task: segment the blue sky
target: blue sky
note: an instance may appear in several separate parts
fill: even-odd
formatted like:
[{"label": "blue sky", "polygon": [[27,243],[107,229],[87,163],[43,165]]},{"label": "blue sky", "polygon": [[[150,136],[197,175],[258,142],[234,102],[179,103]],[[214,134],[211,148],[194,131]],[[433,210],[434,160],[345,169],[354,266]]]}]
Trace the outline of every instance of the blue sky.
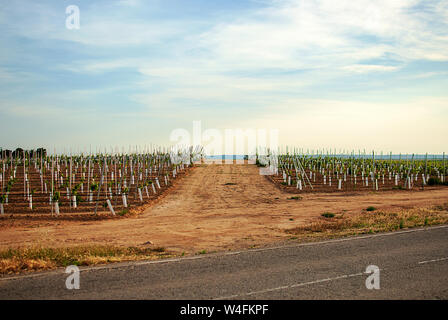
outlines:
[{"label": "blue sky", "polygon": [[[398,152],[420,152],[440,153],[447,150],[448,119],[448,1],[379,1],[343,1],[324,0],[302,1],[263,0],[245,1],[139,1],[22,1],[0,3],[0,146],[8,148],[19,146],[82,150],[86,148],[170,143],[170,132],[177,128],[191,129],[193,120],[201,120],[203,128],[275,128],[280,130],[280,143],[308,148],[367,149]],[[80,10],[80,30],[70,30],[65,27],[67,5],[77,5]]]}]

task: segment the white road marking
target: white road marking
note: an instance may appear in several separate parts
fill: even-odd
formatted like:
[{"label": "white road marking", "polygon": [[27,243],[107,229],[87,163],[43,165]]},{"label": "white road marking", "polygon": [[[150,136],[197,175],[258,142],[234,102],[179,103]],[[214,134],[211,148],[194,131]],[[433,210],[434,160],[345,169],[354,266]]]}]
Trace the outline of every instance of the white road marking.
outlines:
[{"label": "white road marking", "polygon": [[283,286],[256,291],[251,292],[232,295],[223,297],[215,298],[212,300],[220,300],[231,299],[239,297],[265,293],[270,292],[299,287],[315,284],[332,281],[342,279],[360,276],[364,275],[364,273],[357,273],[355,274],[343,275],[331,278],[321,279],[313,281],[306,282],[293,284],[291,285]]},{"label": "white road marking", "polygon": [[[308,282],[299,283],[291,285],[282,286],[274,288],[265,289],[257,291],[254,291],[246,293],[242,293],[218,298],[214,298],[214,300],[222,300],[231,299],[239,297],[265,293],[298,287],[315,284],[332,281],[341,279],[354,277],[359,276],[366,274],[367,273],[355,273],[357,274],[352,274],[339,276],[331,278],[322,279]],[[444,261],[448,260],[448,256],[444,258],[442,258],[424,261],[419,262],[416,264],[424,264],[428,263]],[[379,269],[383,271],[387,269]]]},{"label": "white road marking", "polygon": [[[413,232],[428,231],[448,228],[448,225],[440,225],[442,226],[427,227],[386,233],[382,233],[371,235],[350,237],[346,238],[329,240],[317,242],[304,243],[256,249],[252,249],[241,251],[232,251],[232,252],[203,255],[188,257],[175,258],[159,260],[154,260],[135,262],[118,263],[110,265],[85,267],[79,269],[81,272],[85,272],[108,269],[106,270],[131,267],[136,266],[165,263],[186,261],[190,260],[203,259],[215,257],[234,255],[246,253],[259,252],[287,248],[293,248],[326,244],[360,240],[386,236],[390,236]],[[0,281],[3,281],[44,276],[52,274],[63,274],[65,269],[59,269],[63,271],[56,271],[44,272],[36,274],[14,276],[12,277],[0,277]]]},{"label": "white road marking", "polygon": [[435,262],[445,261],[448,260],[448,257],[443,258],[424,261],[418,262],[418,264],[423,264]]}]

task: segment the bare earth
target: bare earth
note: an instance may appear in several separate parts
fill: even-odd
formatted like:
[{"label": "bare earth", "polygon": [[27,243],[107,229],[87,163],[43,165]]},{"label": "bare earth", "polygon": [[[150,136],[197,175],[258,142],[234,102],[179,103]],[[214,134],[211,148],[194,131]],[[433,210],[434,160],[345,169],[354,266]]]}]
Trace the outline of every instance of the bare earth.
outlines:
[{"label": "bare earth", "polygon": [[240,164],[232,165],[211,164],[197,167],[179,182],[168,195],[136,217],[97,221],[36,221],[24,223],[16,221],[12,224],[5,220],[0,223],[0,249],[39,245],[54,247],[93,244],[104,244],[126,246],[147,246],[149,241],[154,245],[179,252],[194,253],[202,250],[213,251],[245,248],[282,241],[289,237],[284,230],[314,221],[324,212],[359,212],[369,206],[394,210],[401,208],[424,207],[446,203],[448,199],[448,188],[423,191],[396,191],[372,193],[359,193],[303,194],[303,200],[289,200],[292,194],[284,193],[278,189],[264,177],[260,175],[257,166]]}]

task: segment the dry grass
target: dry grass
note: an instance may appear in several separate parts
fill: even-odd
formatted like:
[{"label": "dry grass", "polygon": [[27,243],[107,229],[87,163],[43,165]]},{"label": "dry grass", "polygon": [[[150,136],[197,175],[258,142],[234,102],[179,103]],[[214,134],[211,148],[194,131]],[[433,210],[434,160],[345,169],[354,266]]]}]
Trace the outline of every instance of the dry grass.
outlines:
[{"label": "dry grass", "polygon": [[[83,246],[63,248],[56,248],[34,247],[0,250],[0,274],[9,274],[30,271],[46,270],[71,265],[83,266],[125,261],[150,260],[172,257],[173,253],[166,252],[164,248],[148,247],[121,247],[94,245],[90,246]],[[393,231],[399,229],[444,224],[448,224],[448,203],[443,205],[426,208],[409,209],[392,212],[380,210],[370,211],[365,210],[358,213],[337,213],[333,216],[319,217],[316,222],[306,225],[287,230],[293,240],[316,239],[340,237],[362,234]],[[205,250],[198,253],[203,254]]]},{"label": "dry grass", "polygon": [[427,208],[418,208],[403,210],[397,212],[375,211],[364,211],[360,213],[353,214],[343,213],[337,214],[333,217],[320,217],[317,222],[287,230],[288,233],[294,235],[294,239],[313,238],[329,238],[379,232],[387,232],[405,228],[410,228],[435,225],[448,223],[448,203],[444,205]]},{"label": "dry grass", "polygon": [[171,257],[173,255],[165,251],[165,248],[145,248],[129,247],[125,248],[109,246],[77,246],[79,247],[59,248],[52,248],[34,247],[14,249],[9,249],[0,251],[0,274],[9,274],[27,271],[47,270],[72,265],[84,266],[124,261],[141,260],[148,260]]}]

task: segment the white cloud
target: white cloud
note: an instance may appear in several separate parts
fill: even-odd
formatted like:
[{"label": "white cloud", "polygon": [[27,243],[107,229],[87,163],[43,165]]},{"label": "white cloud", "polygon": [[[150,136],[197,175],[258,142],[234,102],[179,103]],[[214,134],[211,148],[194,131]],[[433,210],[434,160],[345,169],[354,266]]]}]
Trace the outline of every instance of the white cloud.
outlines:
[{"label": "white cloud", "polygon": [[17,71],[13,71],[6,68],[1,68],[0,66],[0,83],[18,83],[31,80],[37,80],[41,78],[40,76],[35,74],[31,72]]},{"label": "white cloud", "polygon": [[296,1],[278,2],[278,5],[261,10],[247,17],[243,17],[232,22],[218,25],[210,31],[202,34],[202,43],[204,47],[210,48],[220,62],[237,67],[281,67],[298,68],[307,66],[320,67],[338,67],[356,64],[360,59],[379,58],[388,53],[392,53],[407,59],[448,60],[447,23],[442,20],[441,25],[433,25],[433,21],[445,13],[446,8],[440,8],[431,14],[423,14],[419,12],[413,12],[410,8],[420,2],[415,0],[387,1],[370,1],[366,0],[350,1],[320,0],[322,1]]},{"label": "white cloud", "polygon": [[341,69],[351,72],[357,73],[361,73],[376,72],[374,71],[381,72],[397,71],[399,68],[395,66],[375,65],[370,65],[356,64],[358,65],[353,65],[345,66]]},{"label": "white cloud", "polygon": [[422,79],[434,77],[440,76],[444,76],[448,75],[448,71],[441,71],[439,72],[425,72],[412,75],[405,77],[407,79]]},{"label": "white cloud", "polygon": [[115,59],[113,60],[91,60],[75,61],[70,64],[65,64],[57,66],[57,68],[77,73],[85,73],[89,74],[102,73],[119,69],[124,68],[137,68],[139,61],[134,59]]}]

